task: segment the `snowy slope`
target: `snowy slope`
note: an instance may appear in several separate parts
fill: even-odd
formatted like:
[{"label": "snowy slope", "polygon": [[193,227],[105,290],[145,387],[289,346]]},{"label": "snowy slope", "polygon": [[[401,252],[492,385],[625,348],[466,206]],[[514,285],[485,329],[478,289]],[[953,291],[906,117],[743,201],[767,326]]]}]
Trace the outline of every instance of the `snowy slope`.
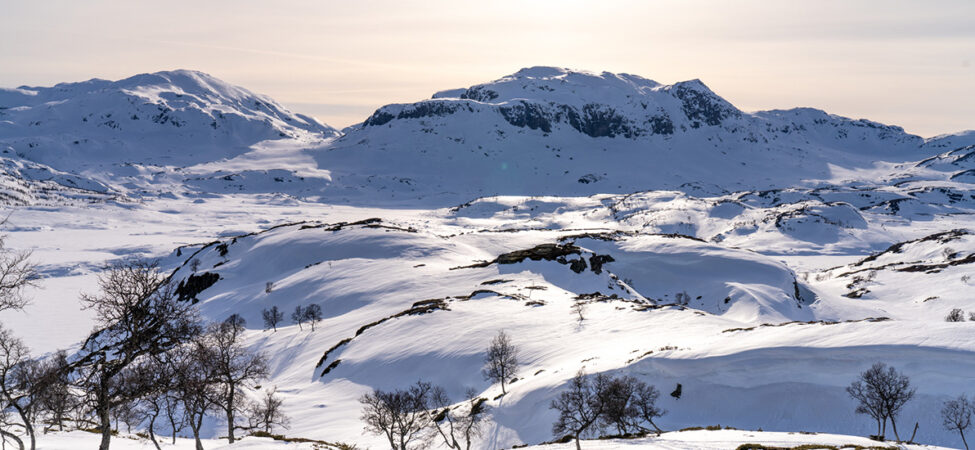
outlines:
[{"label": "snowy slope", "polygon": [[[873,431],[869,418],[857,415],[843,388],[875,361],[886,361],[907,373],[920,389],[898,423],[901,430],[919,422],[918,442],[958,447],[958,436],[942,429],[937,413],[942,400],[970,390],[975,361],[974,322],[944,323],[944,315],[953,307],[975,312],[969,293],[975,272],[975,135],[970,132],[924,140],[899,128],[808,109],[742,112],[696,80],[667,85],[632,75],[534,67],[482,85],[436,93],[429,101],[385,106],[343,134],[282,108],[271,100],[196,72],[165,72],[129,78],[0,91],[0,202],[13,211],[8,242],[15,248],[34,248],[45,280],[26,313],[5,313],[2,318],[40,352],[73,345],[90,329],[89,312],[78,311],[77,293],[91,290],[102,264],[128,257],[157,257],[178,282],[211,281],[194,295],[206,317],[215,321],[237,312],[248,321],[247,344],[272,356],[270,385],[278,386],[293,424],[287,435],[382,448],[383,439],[362,433],[357,397],[374,388],[402,388],[420,379],[443,385],[457,400],[468,386],[490,401],[489,424],[476,448],[499,448],[550,441],[554,413],[547,406],[577,370],[634,375],[668,393],[679,382],[686,393],[679,401],[664,395],[661,425],[668,430],[717,424],[784,432],[811,431],[863,436]],[[656,448],[733,448],[746,441],[778,445],[819,442],[816,436],[702,431],[607,444]],[[518,379],[505,395],[479,375],[484,349],[500,328],[522,349]],[[311,302],[322,305],[325,319],[314,331],[288,323],[275,332],[261,330],[261,311],[274,304],[286,312]],[[50,448],[68,448],[85,437],[58,435]],[[821,442],[866,443],[848,436],[828,436]],[[225,426],[215,419],[206,426],[213,437]],[[580,322],[572,306],[582,303],[585,319]],[[51,329],[35,326],[42,313]]]},{"label": "snowy slope", "polygon": [[702,189],[712,192],[809,186],[850,182],[849,171],[886,172],[884,162],[916,161],[941,151],[898,127],[840,117],[807,108],[751,113],[740,111],[697,80],[665,85],[633,75],[605,73],[599,74],[536,66],[489,83],[438,93],[431,100],[382,107],[360,125],[353,127],[316,157],[319,165],[332,171],[335,186],[354,191],[386,191],[401,198],[470,195],[587,195],[595,193],[622,193],[651,189]]},{"label": "snowy slope", "polygon": [[102,183],[123,185],[132,175],[139,175],[135,181],[158,182],[158,173],[191,165],[223,160],[248,153],[255,144],[271,140],[282,140],[307,142],[336,136],[338,131],[309,117],[292,113],[271,99],[227,83],[201,72],[178,70],[139,75],[116,81],[95,79],[77,83],[63,83],[50,87],[22,87],[14,89],[0,89],[0,150],[6,158],[17,158],[33,164],[43,164],[58,170],[96,178]]}]

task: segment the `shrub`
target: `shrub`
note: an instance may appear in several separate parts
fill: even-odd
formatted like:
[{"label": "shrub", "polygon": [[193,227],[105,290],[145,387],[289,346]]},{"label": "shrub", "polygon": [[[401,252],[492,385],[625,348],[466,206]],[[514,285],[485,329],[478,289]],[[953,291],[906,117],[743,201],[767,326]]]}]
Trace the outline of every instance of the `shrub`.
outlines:
[{"label": "shrub", "polygon": [[959,308],[953,308],[948,314],[945,318],[945,322],[962,322],[965,320],[964,315],[964,311]]}]

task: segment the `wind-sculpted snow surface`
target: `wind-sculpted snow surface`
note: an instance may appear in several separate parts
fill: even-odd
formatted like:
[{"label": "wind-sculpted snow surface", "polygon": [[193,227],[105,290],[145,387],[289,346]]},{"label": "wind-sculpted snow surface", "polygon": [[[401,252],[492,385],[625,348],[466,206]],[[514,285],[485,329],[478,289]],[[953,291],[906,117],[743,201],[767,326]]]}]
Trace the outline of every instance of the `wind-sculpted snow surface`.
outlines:
[{"label": "wind-sculpted snow surface", "polygon": [[[492,406],[489,430],[480,446],[492,448],[547,440],[554,414],[546,405],[577,370],[630,374],[667,389],[681,382],[685,396],[661,400],[670,413],[661,420],[667,429],[720,421],[742,427],[785,430],[798,428],[866,435],[870,423],[857,418],[843,388],[871,361],[885,361],[898,367],[938,369],[913,372],[922,392],[904,415],[922,423],[922,442],[953,442],[939,430],[936,414],[940,398],[965,389],[965,373],[975,368],[975,348],[958,334],[967,324],[947,324],[938,317],[916,315],[915,306],[896,302],[866,304],[843,296],[817,297],[817,280],[803,280],[785,264],[757,253],[707,243],[695,237],[623,229],[610,232],[598,229],[481,229],[457,226],[430,226],[430,221],[389,221],[376,217],[341,223],[302,222],[181,250],[184,258],[174,277],[182,282],[206,275],[219,280],[197,294],[205,314],[214,318],[240,313],[249,323],[259,323],[261,310],[274,305],[287,312],[302,304],[320,303],[326,318],[315,333],[289,325],[276,332],[253,332],[254,346],[271,351],[274,384],[288,387],[289,410],[299,417],[295,430],[320,438],[365,442],[354,419],[358,396],[372,388],[393,389],[420,379],[444,386],[457,399],[470,386]],[[499,387],[480,378],[481,360],[491,337],[501,328],[515,338],[522,358],[517,381],[502,398]],[[557,214],[572,203],[522,199],[520,205],[534,205],[537,215]],[[328,408],[308,417],[303,412],[321,403]],[[582,302],[585,317],[580,321],[572,308]],[[961,239],[956,237],[922,239],[919,243]],[[517,203],[514,198],[498,198],[501,203]],[[832,280],[834,270],[819,276]],[[527,222],[509,218],[507,225]],[[473,204],[448,215],[476,208]],[[886,264],[882,253],[875,264]]]},{"label": "wind-sculpted snow surface", "polygon": [[[957,435],[942,428],[938,412],[944,400],[970,391],[975,361],[975,321],[945,322],[950,310],[975,311],[969,295],[975,274],[975,134],[969,132],[923,140],[896,127],[806,109],[742,112],[696,80],[666,85],[632,75],[533,67],[492,82],[438,93],[419,103],[387,105],[343,133],[283,109],[271,100],[196,72],[164,72],[123,79],[0,90],[0,203],[17,207],[7,229],[10,248],[34,248],[45,284],[26,314],[5,314],[2,320],[42,353],[77,343],[92,328],[76,302],[78,290],[90,291],[103,264],[132,257],[155,258],[172,273],[179,298],[196,303],[209,321],[239,313],[247,321],[246,344],[271,356],[265,387],[276,386],[292,424],[286,435],[383,448],[383,438],[362,432],[360,396],[374,389],[401,389],[421,380],[441,385],[457,403],[469,387],[491,407],[475,449],[493,449],[551,441],[556,413],[548,407],[577,372],[632,375],[667,394],[682,385],[680,398],[662,395],[658,405],[669,412],[656,422],[667,430],[719,424],[747,429],[867,436],[875,431],[843,389],[874,362],[886,362],[909,376],[919,391],[897,420],[900,431],[918,422],[917,442],[958,446]],[[674,433],[632,441],[584,441],[582,447],[729,448],[748,442],[782,445],[867,443],[849,436],[783,435],[729,430]],[[480,374],[487,345],[502,329],[519,349],[519,366],[505,394]],[[314,328],[286,320],[275,331],[261,330],[262,311],[275,306],[286,315],[309,304],[321,305],[323,318]],[[211,418],[203,433],[215,438],[227,426]],[[56,441],[83,442],[70,432]],[[36,327],[40,313],[53,330]]]}]

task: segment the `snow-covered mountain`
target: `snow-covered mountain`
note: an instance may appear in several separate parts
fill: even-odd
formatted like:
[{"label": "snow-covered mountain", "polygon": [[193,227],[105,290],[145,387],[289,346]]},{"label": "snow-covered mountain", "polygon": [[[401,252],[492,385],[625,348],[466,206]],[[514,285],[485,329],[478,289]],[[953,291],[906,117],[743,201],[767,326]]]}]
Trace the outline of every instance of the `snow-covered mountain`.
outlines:
[{"label": "snow-covered mountain", "polygon": [[160,181],[159,174],[198,164],[230,159],[252,151],[253,146],[272,140],[307,141],[338,136],[337,130],[306,116],[290,112],[270,98],[227,83],[201,72],[178,70],[138,75],[118,81],[95,79],[77,83],[63,83],[50,87],[21,87],[14,89],[0,89],[0,158],[26,160],[32,165],[46,165],[49,171],[62,171],[93,178],[102,183],[122,185],[131,181],[141,185]]},{"label": "snow-covered mountain", "polygon": [[[212,321],[236,312],[248,320],[248,345],[271,355],[271,377],[292,420],[291,436],[380,447],[384,440],[361,432],[358,397],[374,388],[402,388],[420,379],[442,385],[456,400],[470,386],[492,409],[478,448],[492,449],[550,441],[554,412],[547,406],[578,370],[637,376],[667,392],[681,382],[685,396],[660,400],[669,413],[658,422],[667,429],[718,424],[747,429],[870,434],[872,421],[858,414],[843,388],[873,362],[884,361],[908,373],[919,390],[901,420],[919,423],[918,442],[958,446],[957,436],[941,428],[938,412],[943,399],[968,391],[975,360],[974,322],[946,323],[943,317],[954,307],[975,312],[969,293],[975,271],[975,132],[922,139],[896,127],[806,109],[742,112],[697,80],[666,85],[632,75],[533,67],[486,84],[436,93],[430,100],[385,106],[343,133],[286,110],[271,100],[194,71],[161,72],[127,79],[0,90],[0,203],[14,207],[9,243],[33,248],[48,286],[25,316],[5,316],[40,352],[75,343],[91,328],[74,300],[107,261],[136,256],[158,258]],[[479,373],[489,339],[503,328],[522,352],[518,377],[505,396]],[[325,319],[314,332],[290,323],[273,332],[261,328],[261,310],[275,305],[286,312],[309,303],[321,304]],[[44,312],[58,330],[37,330],[30,317]],[[207,426],[214,438],[224,426],[215,418]],[[743,433],[722,433],[723,439],[747,439]]]},{"label": "snow-covered mountain", "polygon": [[398,197],[448,195],[463,192],[472,197],[486,195],[587,195],[597,193],[623,193],[651,189],[685,189],[690,185],[710,192],[813,186],[850,182],[850,172],[873,179],[888,175],[886,164],[919,160],[944,151],[943,142],[965,142],[970,136],[926,141],[899,128],[865,120],[853,120],[806,108],[748,113],[739,110],[697,80],[665,85],[635,75],[583,72],[536,66],[489,83],[436,93],[429,101],[384,106],[315,156],[320,166],[332,171],[334,186],[347,189],[396,192]]}]

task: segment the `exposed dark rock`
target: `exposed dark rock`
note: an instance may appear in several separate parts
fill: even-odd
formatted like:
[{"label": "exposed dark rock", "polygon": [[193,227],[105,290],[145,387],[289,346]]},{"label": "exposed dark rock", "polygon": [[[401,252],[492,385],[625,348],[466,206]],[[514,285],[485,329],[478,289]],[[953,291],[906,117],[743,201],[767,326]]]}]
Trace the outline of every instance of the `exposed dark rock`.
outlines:
[{"label": "exposed dark rock", "polygon": [[195,303],[199,300],[196,297],[197,295],[217,282],[220,278],[219,274],[208,272],[190,275],[187,279],[180,282],[175,291],[179,301],[185,301],[190,300]]},{"label": "exposed dark rock", "polygon": [[[686,82],[675,84],[672,90],[675,96],[682,101],[682,108],[688,119],[712,126],[720,125],[724,119],[734,116],[741,116],[739,112],[712,93],[697,88],[698,82]],[[693,129],[698,127],[692,123]]]},{"label": "exposed dark rock", "polygon": [[576,260],[571,260],[569,264],[572,271],[576,273],[581,273],[587,269],[587,265],[585,259],[581,258]]},{"label": "exposed dark rock", "polygon": [[669,116],[663,115],[659,116],[654,116],[647,120],[647,122],[653,134],[662,135],[669,135],[674,133],[674,125]]},{"label": "exposed dark rock", "polygon": [[525,250],[520,250],[503,254],[497,257],[494,262],[498,264],[513,264],[522,262],[526,259],[530,259],[535,261],[544,260],[552,261],[561,256],[566,256],[572,254],[581,254],[580,248],[570,243],[567,244],[541,244],[531,249]]},{"label": "exposed dark rock", "polygon": [[518,103],[513,105],[500,107],[499,111],[507,122],[518,127],[527,127],[531,129],[540,129],[544,132],[551,132],[551,122],[542,106],[524,101]]},{"label": "exposed dark rock", "polygon": [[603,264],[615,261],[613,257],[609,255],[597,255],[593,254],[589,259],[592,270],[594,273],[599,274],[601,273]]},{"label": "exposed dark rock", "polygon": [[495,91],[486,88],[482,86],[475,86],[468,89],[460,95],[460,99],[468,99],[481,102],[487,102],[498,98],[499,94]]}]

